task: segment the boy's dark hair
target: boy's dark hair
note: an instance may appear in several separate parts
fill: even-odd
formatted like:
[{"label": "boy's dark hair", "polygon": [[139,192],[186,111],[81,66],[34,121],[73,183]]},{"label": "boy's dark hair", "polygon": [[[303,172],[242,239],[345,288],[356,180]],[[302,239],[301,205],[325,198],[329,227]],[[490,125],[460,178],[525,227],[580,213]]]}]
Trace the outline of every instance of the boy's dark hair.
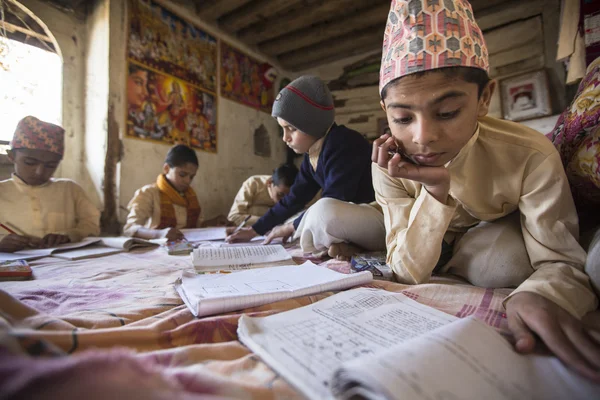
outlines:
[{"label": "boy's dark hair", "polygon": [[394,79],[384,86],[381,92],[381,99],[385,101],[389,89],[397,84],[400,80],[406,76],[413,76],[419,78],[421,78],[429,74],[442,71],[447,78],[458,78],[470,83],[474,83],[478,85],[478,98],[482,96],[483,91],[490,80],[489,76],[485,70],[479,68],[469,67],[460,67],[448,67],[437,69],[421,71]]},{"label": "boy's dark hair", "polygon": [[298,173],[298,170],[296,166],[292,164],[283,164],[277,168],[273,172],[272,177],[272,181],[275,186],[282,186],[291,187],[295,180]]},{"label": "boy's dark hair", "polygon": [[197,156],[194,150],[187,146],[182,144],[179,144],[172,147],[167,154],[165,161],[165,163],[169,165],[169,167],[180,167],[188,163],[198,166],[199,164]]}]

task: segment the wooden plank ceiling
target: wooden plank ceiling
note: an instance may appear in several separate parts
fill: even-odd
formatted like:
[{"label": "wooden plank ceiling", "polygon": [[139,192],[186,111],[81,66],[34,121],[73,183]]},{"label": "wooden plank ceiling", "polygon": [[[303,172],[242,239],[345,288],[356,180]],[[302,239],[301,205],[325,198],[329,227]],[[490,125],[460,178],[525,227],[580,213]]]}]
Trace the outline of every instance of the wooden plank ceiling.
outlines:
[{"label": "wooden plank ceiling", "polygon": [[[304,70],[354,55],[375,51],[381,47],[383,32],[391,0],[170,0],[195,12],[201,19],[233,35],[246,44],[278,61],[284,69],[295,72]],[[500,5],[508,0],[470,0],[476,16]],[[80,9],[86,2],[82,0],[46,0],[63,8]],[[427,0],[440,3],[445,0]]]},{"label": "wooden plank ceiling", "polygon": [[[234,35],[244,43],[277,60],[286,69],[292,71],[300,71],[354,55],[375,51],[381,47],[383,32],[391,0],[205,0],[201,1],[179,0],[178,3],[192,7],[202,19]],[[506,0],[471,0],[476,16],[483,11],[497,6]]]}]

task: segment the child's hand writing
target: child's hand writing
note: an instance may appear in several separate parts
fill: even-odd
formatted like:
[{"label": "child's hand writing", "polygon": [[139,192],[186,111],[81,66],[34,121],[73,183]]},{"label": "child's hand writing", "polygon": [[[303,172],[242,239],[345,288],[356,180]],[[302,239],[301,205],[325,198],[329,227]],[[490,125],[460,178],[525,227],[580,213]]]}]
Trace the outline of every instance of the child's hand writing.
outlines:
[{"label": "child's hand writing", "polygon": [[0,251],[10,253],[28,248],[38,248],[41,242],[41,239],[34,237],[25,236],[14,234],[9,234],[3,238],[0,242]]},{"label": "child's hand writing", "polygon": [[402,157],[403,150],[399,148],[392,136],[386,134],[375,140],[373,144],[372,161],[381,167],[387,169],[390,176],[400,178],[412,180],[421,183],[429,193],[442,203],[446,204],[450,185],[450,175],[447,169],[442,166],[423,166],[417,164],[406,156]]},{"label": "child's hand writing", "polygon": [[246,227],[248,228],[243,228],[232,234],[226,237],[226,243],[244,242],[248,242],[259,234],[251,227]]}]

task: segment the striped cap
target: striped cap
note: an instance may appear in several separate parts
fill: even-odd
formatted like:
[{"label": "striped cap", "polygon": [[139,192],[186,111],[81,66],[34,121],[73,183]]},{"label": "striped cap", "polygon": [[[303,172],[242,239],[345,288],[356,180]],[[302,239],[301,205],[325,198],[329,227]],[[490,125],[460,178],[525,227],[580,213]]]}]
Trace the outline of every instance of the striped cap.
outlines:
[{"label": "striped cap", "polygon": [[283,88],[277,96],[273,105],[272,116],[281,118],[302,132],[317,138],[323,137],[334,122],[335,116],[335,112],[332,95],[327,86],[321,79],[315,76],[307,75],[298,78]]},{"label": "striped cap", "polygon": [[18,124],[12,139],[11,144],[11,149],[21,149],[44,150],[64,156],[64,129],[57,125],[42,121],[32,116],[27,116],[21,120]]},{"label": "striped cap", "polygon": [[417,72],[448,67],[473,67],[489,71],[488,51],[484,41],[483,35],[474,18],[472,8],[467,0],[392,0],[384,35],[379,88],[380,93],[389,82],[397,78]]}]

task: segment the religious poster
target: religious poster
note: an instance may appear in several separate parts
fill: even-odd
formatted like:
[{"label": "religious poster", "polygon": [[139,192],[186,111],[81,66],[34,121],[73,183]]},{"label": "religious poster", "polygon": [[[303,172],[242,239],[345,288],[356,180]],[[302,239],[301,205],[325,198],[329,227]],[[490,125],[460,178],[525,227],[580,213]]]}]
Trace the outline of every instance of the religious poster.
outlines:
[{"label": "religious poster", "polygon": [[195,148],[207,151],[216,152],[217,139],[216,134],[216,105],[215,96],[196,87],[178,78],[152,70],[130,61],[128,71],[127,97],[128,99],[127,134],[133,137],[164,142],[168,144],[186,144]]},{"label": "religious poster", "polygon": [[217,152],[217,121],[216,82],[217,46],[216,39],[166,9],[157,2],[150,0],[129,0],[129,18],[127,88],[127,136],[170,144],[182,143],[201,150]]},{"label": "religious poster", "polygon": [[222,41],[221,42],[221,95],[226,98],[261,110],[270,114],[274,99],[273,85],[276,78],[276,71],[274,67],[267,63],[263,63],[245,54],[239,50]]}]

